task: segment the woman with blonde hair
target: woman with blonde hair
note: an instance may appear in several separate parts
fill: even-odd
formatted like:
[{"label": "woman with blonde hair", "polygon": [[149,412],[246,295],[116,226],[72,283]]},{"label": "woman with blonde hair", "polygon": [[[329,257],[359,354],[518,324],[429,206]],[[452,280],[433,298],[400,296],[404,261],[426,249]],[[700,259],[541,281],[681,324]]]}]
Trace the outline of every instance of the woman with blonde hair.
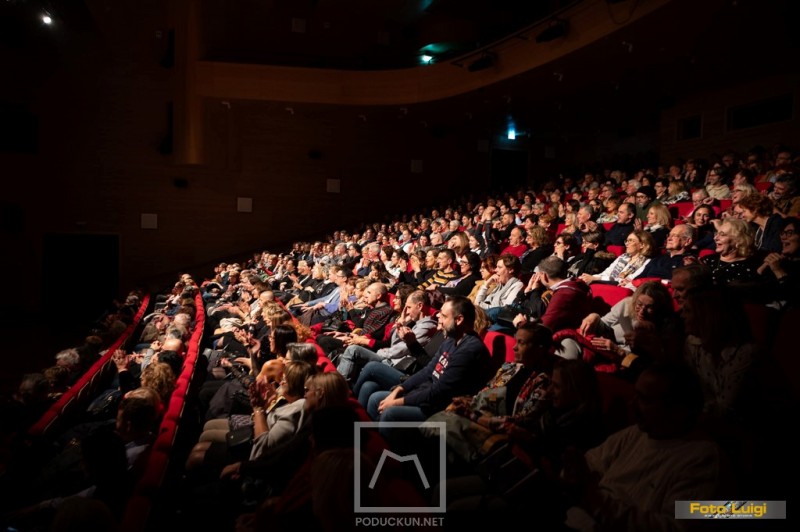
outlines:
[{"label": "woman with blonde hair", "polygon": [[656,252],[655,244],[653,238],[649,232],[642,230],[636,230],[629,234],[625,241],[625,252],[614,260],[608,268],[596,276],[585,273],[579,277],[588,284],[599,281],[629,287],[631,281],[641,274]]},{"label": "woman with blonde hair", "polygon": [[668,186],[668,198],[660,203],[667,205],[671,205],[675,203],[691,201],[691,197],[687,191],[684,182],[679,180],[672,180]]},{"label": "woman with blonde hair", "polygon": [[721,286],[733,283],[750,283],[757,279],[757,271],[759,264],[753,263],[754,245],[754,237],[752,229],[746,221],[734,218],[726,218],[720,225],[714,237],[715,249],[716,253],[701,258],[700,262],[711,268],[714,284]]},{"label": "woman with blonde hair", "polygon": [[541,260],[553,253],[554,249],[551,238],[545,229],[539,226],[535,226],[528,230],[526,239],[529,249],[524,252],[520,258],[521,265],[523,274],[532,274]]},{"label": "woman with blonde hair", "polygon": [[653,238],[656,248],[659,249],[663,248],[668,234],[672,226],[672,217],[667,207],[659,203],[655,203],[649,207],[647,214],[647,223],[644,229],[650,233]]},{"label": "woman with blonde hair", "polygon": [[169,364],[159,362],[155,364],[150,364],[142,371],[141,378],[141,386],[154,390],[160,397],[163,405],[168,405],[172,393],[176,384],[176,377]]}]

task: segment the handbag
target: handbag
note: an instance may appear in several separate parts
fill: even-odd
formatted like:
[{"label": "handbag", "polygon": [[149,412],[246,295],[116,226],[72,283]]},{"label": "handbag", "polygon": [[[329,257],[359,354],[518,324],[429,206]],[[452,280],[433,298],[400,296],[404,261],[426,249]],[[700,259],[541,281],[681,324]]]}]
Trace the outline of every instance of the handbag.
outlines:
[{"label": "handbag", "polygon": [[323,332],[349,332],[350,328],[343,310],[339,310],[330,316],[323,324],[321,330]]},{"label": "handbag", "polygon": [[227,432],[227,445],[229,453],[236,458],[240,460],[246,460],[249,458],[253,441],[253,426],[243,426]]}]

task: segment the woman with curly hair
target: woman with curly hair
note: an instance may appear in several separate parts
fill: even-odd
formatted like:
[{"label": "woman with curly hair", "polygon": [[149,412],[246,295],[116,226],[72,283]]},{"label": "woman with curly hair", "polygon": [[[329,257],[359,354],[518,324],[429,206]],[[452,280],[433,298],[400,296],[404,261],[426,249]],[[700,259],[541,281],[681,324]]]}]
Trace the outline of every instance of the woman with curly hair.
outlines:
[{"label": "woman with curly hair", "polygon": [[780,214],[774,213],[774,205],[771,199],[760,194],[752,194],[742,198],[738,204],[742,212],[742,219],[750,224],[755,229],[754,238],[754,245],[757,250],[769,253],[772,252],[779,253],[782,249],[780,234],[782,223],[782,218]]},{"label": "woman with curly hair", "polygon": [[758,265],[753,262],[754,245],[753,232],[748,223],[742,220],[727,217],[720,225],[714,239],[716,253],[699,259],[701,263],[705,264],[711,269],[714,283],[720,286],[753,282],[757,279],[757,269]]}]

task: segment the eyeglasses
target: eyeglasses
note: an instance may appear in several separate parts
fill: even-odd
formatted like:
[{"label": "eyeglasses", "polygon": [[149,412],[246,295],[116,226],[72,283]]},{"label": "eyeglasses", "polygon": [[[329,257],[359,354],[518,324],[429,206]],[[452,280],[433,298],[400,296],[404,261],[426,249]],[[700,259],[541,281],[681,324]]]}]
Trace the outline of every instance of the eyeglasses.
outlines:
[{"label": "eyeglasses", "polygon": [[789,238],[797,234],[795,230],[785,230],[779,233],[780,237],[785,238]]},{"label": "eyeglasses", "polygon": [[630,243],[634,243],[638,244],[639,243],[638,239],[633,238],[629,238],[625,240],[626,245],[627,244]]},{"label": "eyeglasses", "polygon": [[654,304],[645,304],[639,301],[636,301],[635,305],[634,303],[634,307],[637,311],[644,310],[652,310],[656,307],[655,306]]}]

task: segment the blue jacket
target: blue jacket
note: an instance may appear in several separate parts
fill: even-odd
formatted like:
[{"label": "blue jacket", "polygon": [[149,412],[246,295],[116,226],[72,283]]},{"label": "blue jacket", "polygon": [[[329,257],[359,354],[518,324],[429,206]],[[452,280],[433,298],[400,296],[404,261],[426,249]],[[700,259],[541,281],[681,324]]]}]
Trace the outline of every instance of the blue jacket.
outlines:
[{"label": "blue jacket", "polygon": [[490,355],[483,341],[473,332],[464,337],[457,346],[451,337],[445,340],[427,366],[410,377],[402,385],[405,406],[416,406],[422,409],[425,414],[430,415],[446,408],[455,396],[473,395],[481,388],[489,378],[490,364]]}]

